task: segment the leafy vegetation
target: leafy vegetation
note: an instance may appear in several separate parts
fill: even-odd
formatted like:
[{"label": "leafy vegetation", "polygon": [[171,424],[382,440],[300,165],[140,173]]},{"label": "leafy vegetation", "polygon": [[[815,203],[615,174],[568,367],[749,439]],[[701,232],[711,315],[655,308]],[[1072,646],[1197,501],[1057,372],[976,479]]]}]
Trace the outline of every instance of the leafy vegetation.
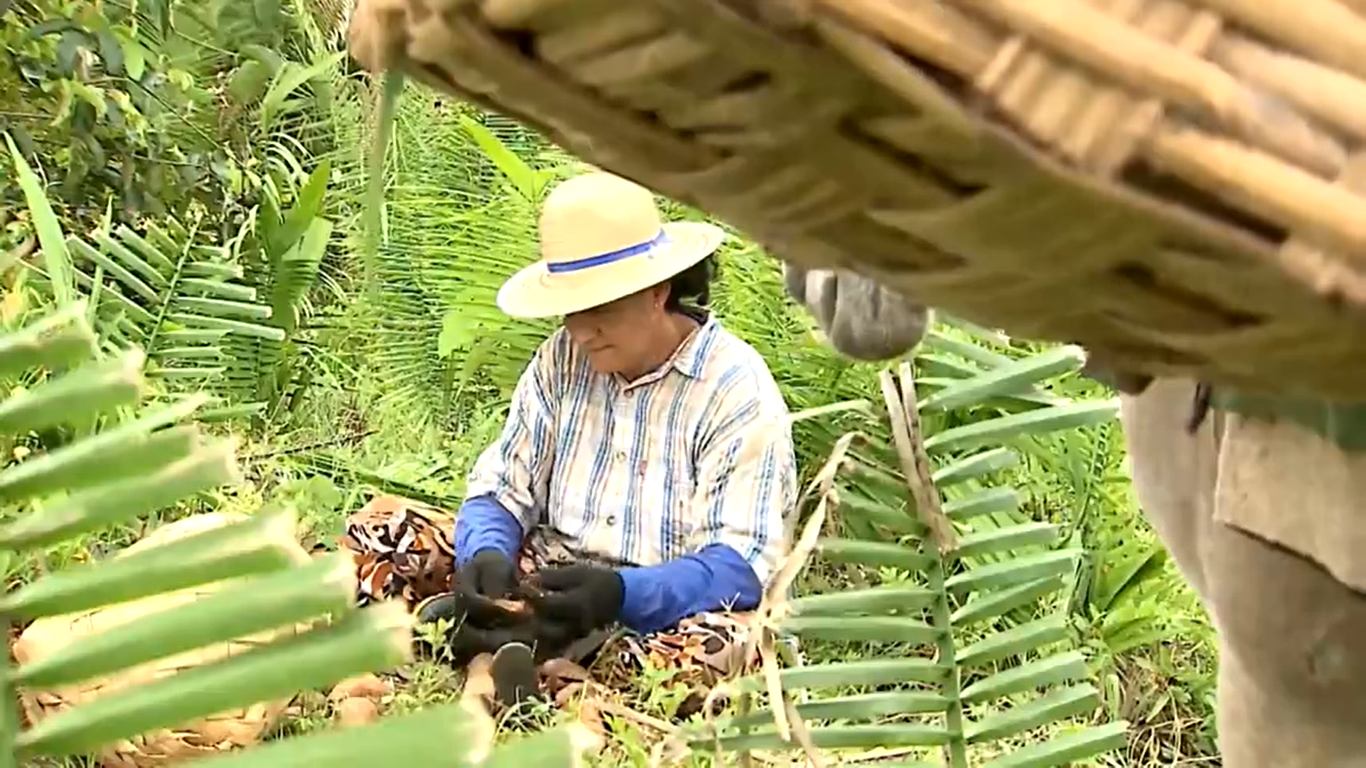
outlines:
[{"label": "leafy vegetation", "polygon": [[[363,218],[378,87],[354,71],[340,47],[344,3],[0,0],[0,129],[7,139],[0,169],[0,374],[6,384],[0,406],[0,558],[7,584],[0,611],[12,633],[133,600],[140,618],[3,669],[1,768],[28,760],[77,759],[144,732],[271,700],[286,714],[263,745],[215,758],[224,764],[369,764],[401,758],[474,761],[494,726],[460,706],[459,674],[405,657],[404,624],[388,607],[354,609],[338,555],[301,555],[332,546],[348,515],[379,491],[455,508],[470,461],[497,434],[515,378],[550,325],[507,320],[493,305],[498,285],[535,254],[536,207],[550,184],[581,169],[577,161],[509,121],[411,85],[399,103],[384,176],[379,249],[366,249]],[[1078,350],[1025,342],[943,317],[904,367],[846,361],[818,341],[808,318],[784,297],[775,263],[735,231],[724,246],[715,312],[766,357],[791,406],[808,497],[790,531],[799,554],[766,598],[764,656],[788,661],[731,684],[736,705],[719,716],[670,721],[681,690],[649,675],[602,712],[611,732],[595,760],[602,765],[645,764],[662,756],[696,766],[745,759],[801,760],[805,752],[951,766],[1146,765],[1198,760],[1212,754],[1213,647],[1208,622],[1136,511],[1110,392],[1078,375]],[[92,698],[22,727],[14,690],[89,690],[111,675],[264,632],[274,638],[260,647]],[[404,683],[384,698],[380,723],[340,728],[325,688],[348,674],[399,665]],[[530,758],[564,763],[583,738],[577,712],[544,713],[559,726],[532,737],[501,729],[491,765]],[[223,514],[224,526],[151,548],[126,549],[163,525]],[[671,217],[704,217],[661,199]],[[793,656],[779,635],[801,641]]]}]

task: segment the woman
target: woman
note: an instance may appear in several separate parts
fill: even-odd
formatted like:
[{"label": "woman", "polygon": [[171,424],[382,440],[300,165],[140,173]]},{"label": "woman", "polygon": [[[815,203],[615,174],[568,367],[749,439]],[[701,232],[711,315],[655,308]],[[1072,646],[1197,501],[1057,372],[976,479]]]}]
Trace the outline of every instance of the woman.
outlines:
[{"label": "woman", "polygon": [[626,642],[637,658],[664,646],[659,633],[706,634],[706,672],[725,674],[745,630],[743,618],[730,612],[754,609],[784,547],[783,520],[796,503],[796,472],[788,409],[765,363],[754,349],[724,329],[706,309],[721,229],[706,223],[662,223],[651,192],[631,181],[601,172],[566,180],[546,197],[539,223],[542,260],[513,275],[497,295],[500,308],[512,317],[563,317],[563,326],[539,347],[515,389],[503,433],[475,462],[454,531],[459,590],[420,609],[420,619],[466,614],[479,600],[512,595],[519,576],[534,571],[542,595],[531,601],[535,624],[501,629],[472,618],[455,636],[463,655],[500,649],[493,670],[503,698],[520,698],[534,669],[530,647],[538,644],[541,658],[562,651],[567,643],[619,623],[636,634]]}]

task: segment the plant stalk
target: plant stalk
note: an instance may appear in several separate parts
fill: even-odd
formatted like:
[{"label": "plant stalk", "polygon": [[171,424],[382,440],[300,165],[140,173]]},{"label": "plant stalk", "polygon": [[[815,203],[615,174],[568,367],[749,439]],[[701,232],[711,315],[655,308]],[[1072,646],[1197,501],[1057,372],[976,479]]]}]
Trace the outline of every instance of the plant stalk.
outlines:
[{"label": "plant stalk", "polygon": [[[968,768],[961,696],[961,680],[953,634],[952,613],[945,584],[945,573],[955,557],[952,552],[956,538],[951,524],[940,507],[941,497],[933,479],[917,415],[917,397],[911,365],[905,362],[899,368],[900,424],[893,424],[893,434],[911,498],[915,503],[920,517],[927,525],[930,535],[920,541],[920,550],[935,561],[928,570],[929,586],[936,596],[931,610],[933,626],[938,630],[937,661],[949,670],[941,689],[948,702],[945,715],[950,741],[944,748],[945,763],[952,768]],[[883,372],[883,384],[892,412],[898,411],[890,390],[896,389],[889,372]]]},{"label": "plant stalk", "polygon": [[8,640],[14,627],[9,617],[2,617],[0,621],[0,627],[4,631],[7,645],[0,671],[0,768],[19,768],[19,764],[14,746],[20,725],[18,702],[18,693],[13,681],[11,651]]}]

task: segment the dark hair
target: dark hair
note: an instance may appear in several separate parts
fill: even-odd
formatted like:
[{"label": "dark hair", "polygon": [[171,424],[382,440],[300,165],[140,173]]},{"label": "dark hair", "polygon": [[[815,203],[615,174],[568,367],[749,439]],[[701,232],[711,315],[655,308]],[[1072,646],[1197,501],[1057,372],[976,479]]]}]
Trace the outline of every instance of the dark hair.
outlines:
[{"label": "dark hair", "polygon": [[719,274],[719,262],[713,254],[674,276],[667,283],[670,289],[664,307],[667,311],[686,314],[700,310],[709,306],[711,284]]}]

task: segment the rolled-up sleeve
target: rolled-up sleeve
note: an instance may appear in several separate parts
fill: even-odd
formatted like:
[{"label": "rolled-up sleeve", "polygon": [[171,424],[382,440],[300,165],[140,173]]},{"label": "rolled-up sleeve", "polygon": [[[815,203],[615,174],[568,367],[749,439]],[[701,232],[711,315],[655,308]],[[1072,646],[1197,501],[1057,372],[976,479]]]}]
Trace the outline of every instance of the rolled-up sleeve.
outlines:
[{"label": "rolled-up sleeve", "polygon": [[505,425],[498,439],[481,453],[467,477],[466,498],[490,496],[517,519],[525,532],[535,525],[546,503],[555,447],[556,391],[555,383],[558,334],[542,344],[521,376],[512,396]]},{"label": "rolled-up sleeve", "polygon": [[794,446],[786,408],[750,391],[719,410],[716,424],[699,457],[697,502],[704,521],[695,546],[725,544],[737,551],[754,570],[760,582],[765,583],[781,558],[784,541],[784,520],[797,500],[797,476]]}]

